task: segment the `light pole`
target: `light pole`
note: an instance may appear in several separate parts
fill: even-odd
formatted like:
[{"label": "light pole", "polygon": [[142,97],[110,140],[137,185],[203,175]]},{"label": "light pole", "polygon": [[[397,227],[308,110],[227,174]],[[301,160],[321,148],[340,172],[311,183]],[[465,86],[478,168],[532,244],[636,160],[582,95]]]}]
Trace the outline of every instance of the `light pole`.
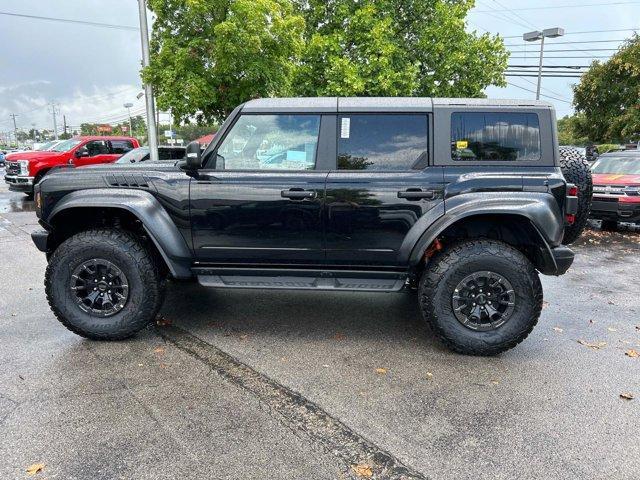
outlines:
[{"label": "light pole", "polygon": [[130,108],[134,105],[131,103],[125,103],[123,106],[127,109],[128,113],[129,125],[129,133],[128,131],[129,136],[132,136],[132,121],[130,112]]},{"label": "light pole", "polygon": [[[158,144],[153,93],[151,85],[145,84],[146,109],[148,132],[148,137],[150,152],[150,161],[159,161],[157,146]],[[140,23],[140,27],[142,51],[142,62],[144,68],[150,65],[150,55],[148,31],[146,4],[146,0],[138,0]]]},{"label": "light pole", "polygon": [[556,27],[540,31],[528,32],[523,35],[523,40],[527,42],[541,41],[540,46],[539,69],[536,96],[536,100],[540,99],[541,84],[544,52],[544,48],[545,38],[555,38],[563,36],[565,35],[564,28]]}]

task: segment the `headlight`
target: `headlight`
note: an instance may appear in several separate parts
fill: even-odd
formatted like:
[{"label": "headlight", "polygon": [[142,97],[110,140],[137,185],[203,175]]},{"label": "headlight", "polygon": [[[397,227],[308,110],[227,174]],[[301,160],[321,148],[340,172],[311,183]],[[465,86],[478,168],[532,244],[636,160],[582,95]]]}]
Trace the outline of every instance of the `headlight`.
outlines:
[{"label": "headlight", "polygon": [[29,174],[29,161],[27,160],[20,160],[22,161],[18,161],[18,163],[20,167],[20,171],[19,175],[22,176],[28,176]]}]

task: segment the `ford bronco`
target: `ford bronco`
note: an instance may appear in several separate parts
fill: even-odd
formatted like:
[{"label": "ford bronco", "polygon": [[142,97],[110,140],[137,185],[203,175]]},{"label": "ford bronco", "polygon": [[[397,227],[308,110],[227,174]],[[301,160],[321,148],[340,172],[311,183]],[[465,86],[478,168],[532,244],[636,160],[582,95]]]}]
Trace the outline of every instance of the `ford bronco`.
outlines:
[{"label": "ford bronco", "polygon": [[416,292],[423,318],[450,349],[463,354],[493,355],[514,347],[530,334],[541,313],[543,294],[539,275],[563,275],[573,262],[574,254],[563,242],[564,228],[576,219],[578,189],[564,179],[560,166],[554,109],[542,102],[475,99],[390,98],[282,98],[253,100],[236,107],[206,150],[192,142],[183,161],[100,166],[54,171],[35,186],[36,211],[43,229],[32,234],[33,241],[48,257],[45,282],[47,298],[56,317],[73,332],[92,339],[110,340],[125,339],[152,322],[161,306],[166,279],[195,279],[205,286],[220,288],[325,290],[361,292]]}]

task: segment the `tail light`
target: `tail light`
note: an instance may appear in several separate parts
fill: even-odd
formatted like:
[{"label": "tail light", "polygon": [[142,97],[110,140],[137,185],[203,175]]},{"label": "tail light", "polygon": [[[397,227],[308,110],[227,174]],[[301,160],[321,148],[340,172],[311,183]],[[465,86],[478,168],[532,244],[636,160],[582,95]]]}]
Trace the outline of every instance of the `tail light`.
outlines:
[{"label": "tail light", "polygon": [[566,214],[565,216],[565,220],[568,225],[572,225],[575,223],[576,217],[574,214]]},{"label": "tail light", "polygon": [[568,188],[568,192],[567,195],[570,196],[575,196],[577,197],[579,192],[578,187],[574,185],[570,185]]},{"label": "tail light", "polygon": [[573,225],[576,219],[577,205],[577,199],[579,192],[578,187],[573,184],[567,184],[567,210],[565,216],[565,225]]}]

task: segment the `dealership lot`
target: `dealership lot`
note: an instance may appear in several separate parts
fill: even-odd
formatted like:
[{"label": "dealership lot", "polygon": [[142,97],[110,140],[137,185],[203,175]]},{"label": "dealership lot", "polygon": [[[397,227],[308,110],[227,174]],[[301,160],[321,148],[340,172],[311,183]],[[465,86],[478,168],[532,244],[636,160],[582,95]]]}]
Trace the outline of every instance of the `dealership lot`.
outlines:
[{"label": "dealership lot", "polygon": [[[372,475],[422,478],[632,478],[640,467],[640,443],[636,439],[640,418],[640,358],[627,355],[640,349],[640,303],[637,273],[640,269],[640,229],[626,226],[615,232],[602,232],[594,225],[575,246],[576,263],[563,278],[542,277],[546,302],[540,322],[529,338],[515,349],[495,358],[464,357],[447,352],[432,336],[420,320],[415,297],[410,294],[378,294],[208,290],[193,283],[169,285],[167,302],[156,325],[129,341],[114,343],[89,342],[68,332],[52,316],[44,296],[43,277],[46,261],[27,235],[37,226],[33,206],[22,194],[7,192],[4,183],[0,188],[0,434],[0,478],[24,478],[29,464],[44,463],[42,478],[343,478]],[[626,392],[636,395],[634,401],[620,398]]]}]

